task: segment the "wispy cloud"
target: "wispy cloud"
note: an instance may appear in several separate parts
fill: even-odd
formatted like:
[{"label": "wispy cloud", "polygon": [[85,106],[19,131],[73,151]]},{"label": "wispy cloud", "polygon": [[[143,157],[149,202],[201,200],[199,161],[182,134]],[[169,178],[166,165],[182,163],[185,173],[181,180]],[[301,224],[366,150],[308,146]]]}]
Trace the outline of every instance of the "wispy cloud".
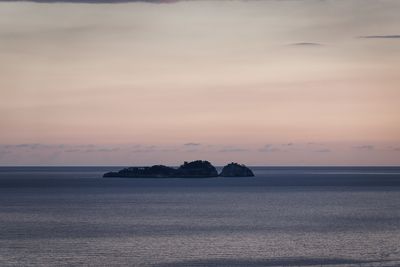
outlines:
[{"label": "wispy cloud", "polygon": [[327,148],[323,148],[323,149],[314,150],[314,152],[321,153],[329,153],[333,151]]},{"label": "wispy cloud", "polygon": [[81,152],[81,150],[76,148],[74,149],[67,149],[62,152],[69,153],[74,153]]},{"label": "wispy cloud", "polygon": [[315,143],[311,142],[307,143],[300,143],[296,144],[291,142],[290,143],[276,144],[268,144],[264,146],[257,151],[262,152],[309,152],[324,153],[328,153],[333,151],[329,148],[324,146],[324,144],[320,143]]},{"label": "wispy cloud", "polygon": [[36,143],[22,143],[24,144],[19,144],[7,145],[3,146],[6,148],[15,149],[29,149],[33,150],[40,149],[45,149],[47,148],[58,147],[62,145],[51,145]]},{"label": "wispy cloud", "polygon": [[294,143],[290,142],[291,143],[286,143],[280,145],[282,146],[294,146]]},{"label": "wispy cloud", "polygon": [[258,150],[260,152],[275,152],[280,151],[280,149],[271,144],[268,144]]},{"label": "wispy cloud", "polygon": [[156,150],[156,146],[151,145],[147,146],[143,146],[137,145],[139,146],[134,146],[136,147],[129,152],[136,153],[144,153],[155,152]]},{"label": "wispy cloud", "polygon": [[51,144],[29,143],[22,143],[20,144],[16,144],[0,145],[0,149],[11,151],[14,151],[23,153],[31,151],[39,152],[40,151],[57,151],[67,153],[105,153],[121,151],[136,153],[159,152],[163,152],[176,151],[176,148],[164,147],[158,147],[154,145],[122,145],[118,146],[112,145],[106,145],[84,144]]},{"label": "wispy cloud", "polygon": [[307,46],[311,47],[315,46],[313,47],[318,46],[323,46],[323,44],[315,42],[299,42],[290,44],[292,46]]},{"label": "wispy cloud", "polygon": [[165,149],[161,149],[158,151],[163,152],[179,152],[179,150],[175,148],[163,148]]},{"label": "wispy cloud", "polygon": [[372,145],[359,145],[357,146],[353,146],[354,149],[363,150],[373,150],[376,148]]},{"label": "wispy cloud", "polygon": [[[185,0],[17,0],[15,1],[26,2],[47,3],[87,3],[95,4],[110,3],[120,3],[139,2],[149,3],[160,4],[166,4],[179,2]],[[11,2],[16,0],[4,0],[7,2]]]},{"label": "wispy cloud", "polygon": [[305,149],[307,150],[311,149],[312,152],[323,153],[328,153],[333,152],[330,148],[326,147],[324,143],[309,142],[305,144]]},{"label": "wispy cloud", "polygon": [[366,39],[400,39],[400,35],[368,35],[364,36],[359,36],[359,38]]},{"label": "wispy cloud", "polygon": [[303,149],[302,144],[296,144],[292,142],[288,142],[290,143],[274,144],[268,144],[257,151],[262,152],[287,152],[304,150],[304,147]]},{"label": "wispy cloud", "polygon": [[228,153],[233,152],[231,153],[240,152],[244,152],[249,151],[248,149],[233,147],[226,147],[221,149],[217,152]]},{"label": "wispy cloud", "polygon": [[396,146],[389,146],[385,149],[391,151],[400,152],[400,147]]},{"label": "wispy cloud", "polygon": [[[99,4],[106,3],[104,4],[117,3],[122,3],[139,2],[157,4],[168,4],[182,2],[195,2],[200,0],[1,0],[4,2],[11,2],[15,1],[26,2],[47,3],[76,3],[95,4]],[[272,1],[303,1],[301,0],[269,0]],[[237,0],[240,1],[260,1],[258,0]],[[213,0],[216,1],[232,1],[230,0]]]},{"label": "wispy cloud", "polygon": [[89,149],[84,151],[84,152],[89,153],[104,152],[115,152],[121,149],[117,147],[113,148],[103,148]]},{"label": "wispy cloud", "polygon": [[309,142],[305,145],[314,146],[320,146],[324,145],[324,143],[310,142]]},{"label": "wispy cloud", "polygon": [[180,150],[176,147],[172,146],[172,147],[159,146],[153,145],[135,145],[133,146],[132,146],[127,150],[131,153],[137,154],[142,153],[155,153],[160,152],[164,153],[171,152],[179,152]]},{"label": "wispy cloud", "polygon": [[198,143],[190,142],[189,143],[185,143],[184,146],[199,146],[202,144]]}]

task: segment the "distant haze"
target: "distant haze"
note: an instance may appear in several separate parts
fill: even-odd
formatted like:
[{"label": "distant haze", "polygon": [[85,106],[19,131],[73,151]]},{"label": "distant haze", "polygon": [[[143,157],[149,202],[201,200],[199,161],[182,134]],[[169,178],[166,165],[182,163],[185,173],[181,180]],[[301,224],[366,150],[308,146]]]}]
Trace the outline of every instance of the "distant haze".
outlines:
[{"label": "distant haze", "polygon": [[239,1],[132,1],[125,3],[99,3],[105,1],[74,1],[0,2],[0,165],[138,165],[158,163],[177,165],[184,160],[208,159],[219,165],[236,160],[251,165],[400,165],[400,0],[351,0]]}]

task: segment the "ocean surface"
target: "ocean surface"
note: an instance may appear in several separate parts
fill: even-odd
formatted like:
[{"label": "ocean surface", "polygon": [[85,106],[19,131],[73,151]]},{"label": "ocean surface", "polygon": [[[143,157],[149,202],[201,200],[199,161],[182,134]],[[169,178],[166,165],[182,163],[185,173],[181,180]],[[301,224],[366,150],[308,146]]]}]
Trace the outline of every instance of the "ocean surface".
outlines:
[{"label": "ocean surface", "polygon": [[0,167],[0,266],[238,266],[400,266],[400,167],[254,167],[256,178],[163,179],[140,179],[100,178],[104,172],[117,170],[121,167]]}]

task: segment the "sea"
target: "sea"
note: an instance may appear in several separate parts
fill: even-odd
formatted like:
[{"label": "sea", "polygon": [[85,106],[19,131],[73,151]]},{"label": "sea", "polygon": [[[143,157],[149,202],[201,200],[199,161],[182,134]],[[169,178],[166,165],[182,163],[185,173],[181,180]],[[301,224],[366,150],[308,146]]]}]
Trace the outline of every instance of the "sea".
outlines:
[{"label": "sea", "polygon": [[400,266],[400,167],[251,167],[257,176],[248,178],[160,179],[101,178],[104,172],[119,170],[123,167],[0,167],[0,266],[155,266],[159,267],[174,266],[182,267],[191,266],[355,266]]}]

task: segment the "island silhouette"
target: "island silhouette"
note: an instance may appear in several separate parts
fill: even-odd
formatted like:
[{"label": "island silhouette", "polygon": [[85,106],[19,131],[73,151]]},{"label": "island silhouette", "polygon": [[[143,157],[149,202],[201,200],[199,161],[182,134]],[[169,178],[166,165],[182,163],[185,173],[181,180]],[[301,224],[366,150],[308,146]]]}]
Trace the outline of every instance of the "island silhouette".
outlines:
[{"label": "island silhouette", "polygon": [[108,172],[103,175],[104,178],[113,178],[111,177],[120,178],[197,178],[226,177],[253,177],[254,175],[251,169],[242,164],[232,162],[224,167],[219,175],[216,168],[208,161],[200,160],[190,162],[186,162],[177,168],[174,168],[162,165],[155,165],[148,167],[129,167],[116,172]]}]

